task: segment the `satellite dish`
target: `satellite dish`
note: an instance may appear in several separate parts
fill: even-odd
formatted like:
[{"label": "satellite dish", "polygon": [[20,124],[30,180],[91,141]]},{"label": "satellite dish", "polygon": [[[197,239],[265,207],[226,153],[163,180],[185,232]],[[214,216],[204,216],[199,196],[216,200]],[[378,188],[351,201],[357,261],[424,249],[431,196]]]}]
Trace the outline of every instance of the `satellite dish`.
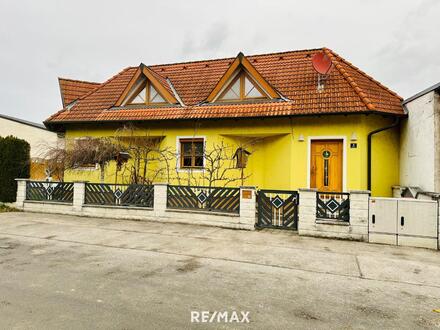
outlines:
[{"label": "satellite dish", "polygon": [[315,70],[320,74],[325,75],[329,73],[331,71],[333,64],[330,58],[323,52],[319,52],[319,53],[314,54],[312,58],[312,64]]}]

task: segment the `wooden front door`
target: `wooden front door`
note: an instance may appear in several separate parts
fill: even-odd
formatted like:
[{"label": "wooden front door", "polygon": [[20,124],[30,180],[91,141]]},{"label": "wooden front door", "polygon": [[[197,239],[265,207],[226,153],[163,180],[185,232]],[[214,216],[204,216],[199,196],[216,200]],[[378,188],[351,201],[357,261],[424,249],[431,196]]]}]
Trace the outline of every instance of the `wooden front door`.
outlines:
[{"label": "wooden front door", "polygon": [[343,147],[343,140],[312,140],[311,145],[310,188],[316,188],[320,191],[338,192],[342,191],[342,181]]}]

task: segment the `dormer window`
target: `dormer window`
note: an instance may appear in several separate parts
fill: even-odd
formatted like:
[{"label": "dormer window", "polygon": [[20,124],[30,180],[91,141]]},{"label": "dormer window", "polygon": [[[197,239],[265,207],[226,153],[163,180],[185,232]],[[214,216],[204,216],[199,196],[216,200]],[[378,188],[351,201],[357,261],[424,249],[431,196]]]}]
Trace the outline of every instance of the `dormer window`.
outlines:
[{"label": "dormer window", "polygon": [[207,102],[236,102],[252,100],[256,100],[277,99],[282,97],[258,71],[242,53],[239,53],[235,59],[212,90],[206,99]]},{"label": "dormer window", "polygon": [[268,97],[261,87],[259,87],[257,83],[253,81],[251,77],[245,72],[240,72],[231,82],[227,88],[220,94],[218,101],[241,101],[251,99],[264,99]]},{"label": "dormer window", "polygon": [[133,99],[128,102],[128,104],[139,105],[137,104],[155,105],[166,104],[168,103],[162,96],[154,87],[151,83],[152,82],[147,81],[145,86],[137,93],[137,95],[132,98]]},{"label": "dormer window", "polygon": [[129,82],[124,91],[116,102],[115,107],[130,105],[138,105],[157,106],[181,104],[183,103],[177,100],[178,96],[176,91],[172,86],[170,79],[161,76],[156,72],[142,64],[141,64]]}]

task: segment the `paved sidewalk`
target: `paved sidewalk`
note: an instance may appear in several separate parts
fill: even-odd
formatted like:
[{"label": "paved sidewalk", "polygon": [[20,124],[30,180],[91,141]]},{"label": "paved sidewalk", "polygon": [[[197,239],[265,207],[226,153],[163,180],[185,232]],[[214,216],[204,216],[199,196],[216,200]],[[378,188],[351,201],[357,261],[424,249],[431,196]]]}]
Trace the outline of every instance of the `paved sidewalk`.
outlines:
[{"label": "paved sidewalk", "polygon": [[96,329],[192,328],[198,326],[190,323],[190,310],[249,311],[250,324],[215,324],[214,327],[287,328],[440,328],[440,314],[432,311],[440,308],[440,252],[430,250],[301,237],[291,232],[273,230],[251,232],[198,226],[147,222],[123,221],[30,213],[0,213],[0,325],[4,328],[42,329],[71,328]]}]

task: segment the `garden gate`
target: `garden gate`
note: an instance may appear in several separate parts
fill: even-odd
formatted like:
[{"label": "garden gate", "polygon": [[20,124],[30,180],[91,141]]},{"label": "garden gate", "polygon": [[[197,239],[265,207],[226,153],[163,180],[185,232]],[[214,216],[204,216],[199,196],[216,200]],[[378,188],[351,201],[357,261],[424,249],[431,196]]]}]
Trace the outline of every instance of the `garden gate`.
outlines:
[{"label": "garden gate", "polygon": [[277,190],[259,190],[257,200],[258,208],[257,206],[258,213],[257,228],[276,228],[297,230],[298,220],[298,213],[299,195],[297,191]]}]

